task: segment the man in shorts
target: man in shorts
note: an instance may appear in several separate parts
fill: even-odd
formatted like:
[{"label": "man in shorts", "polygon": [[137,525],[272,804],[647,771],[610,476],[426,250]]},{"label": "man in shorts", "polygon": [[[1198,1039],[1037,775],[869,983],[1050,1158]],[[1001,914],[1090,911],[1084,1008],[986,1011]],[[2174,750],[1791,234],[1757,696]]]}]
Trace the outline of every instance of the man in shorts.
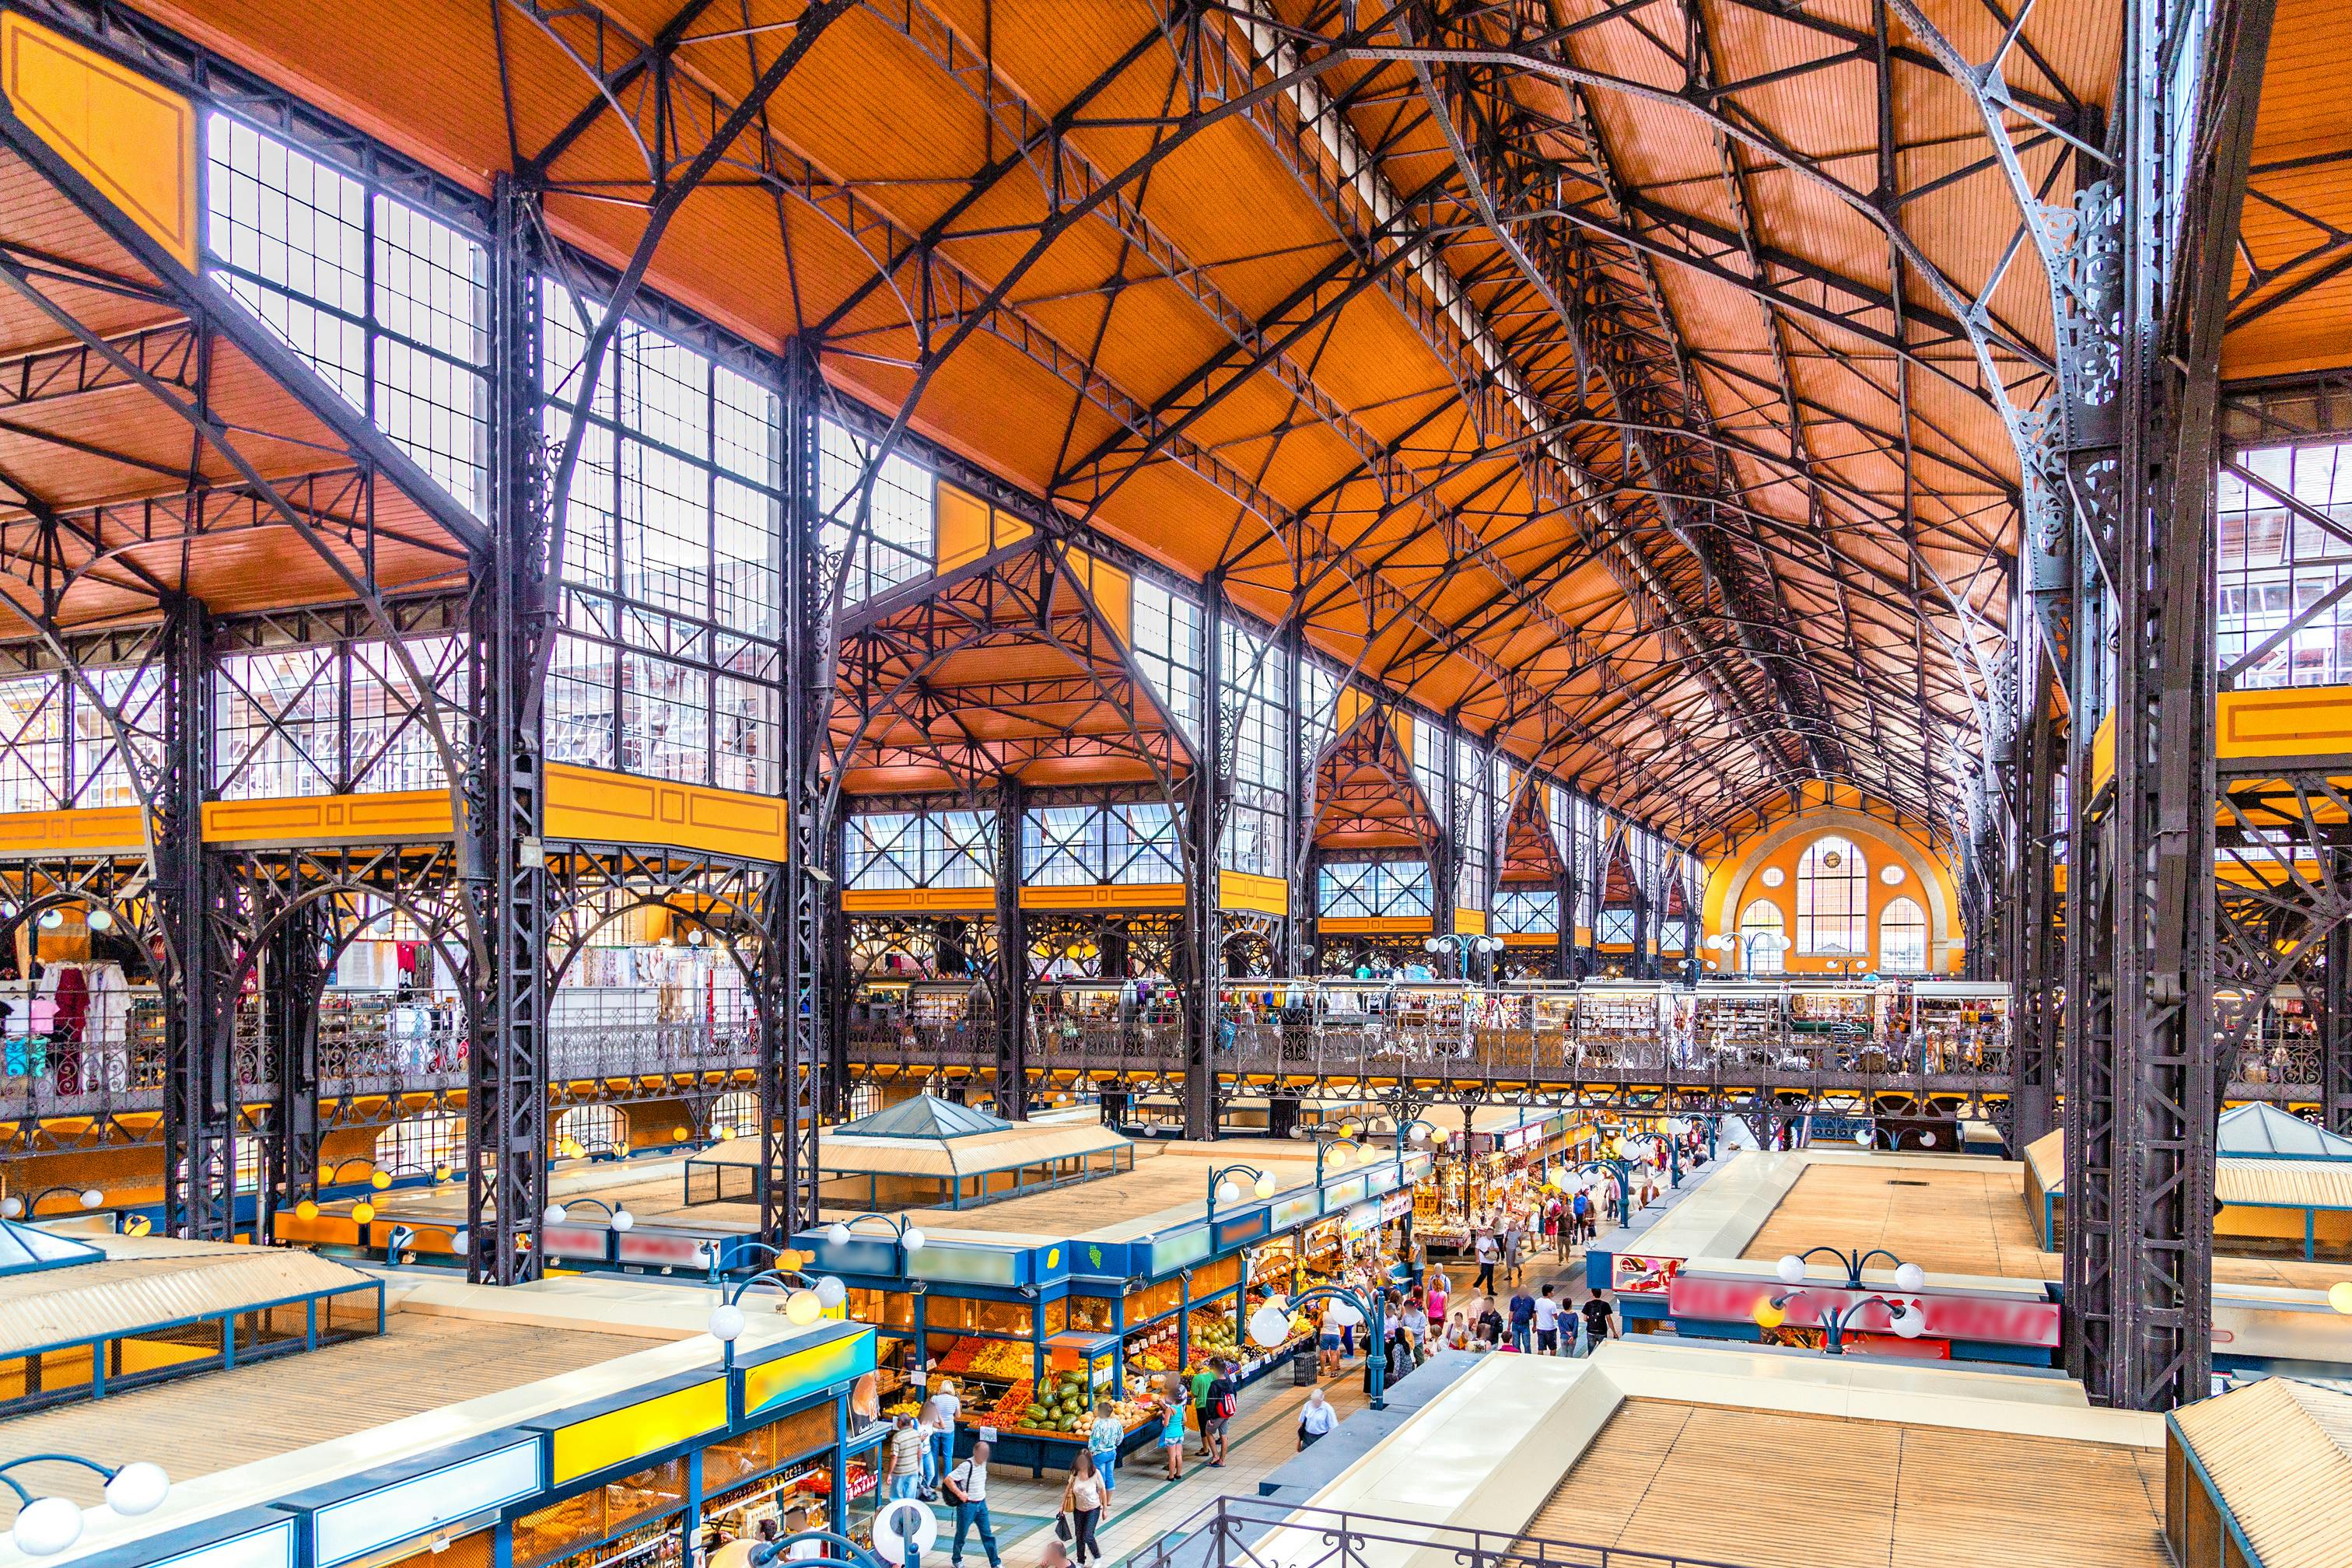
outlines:
[{"label": "man in shorts", "polygon": [[1555,1285],[1548,1283],[1541,1287],[1540,1293],[1534,1304],[1534,1317],[1536,1349],[1538,1353],[1548,1355],[1559,1354],[1559,1329],[1561,1308],[1555,1298]]},{"label": "man in shorts", "polygon": [[1222,1468],[1225,1462],[1227,1426],[1237,1402],[1237,1386],[1233,1362],[1221,1360],[1213,1363],[1215,1373],[1209,1385],[1203,1424],[1203,1442],[1210,1451],[1209,1466]]}]

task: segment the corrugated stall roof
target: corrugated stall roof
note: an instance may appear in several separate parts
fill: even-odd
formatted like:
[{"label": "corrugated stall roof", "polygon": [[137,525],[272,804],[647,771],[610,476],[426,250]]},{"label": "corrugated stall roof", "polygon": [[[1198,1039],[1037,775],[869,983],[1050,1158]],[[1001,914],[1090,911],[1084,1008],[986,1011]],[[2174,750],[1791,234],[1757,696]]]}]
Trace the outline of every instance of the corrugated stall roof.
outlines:
[{"label": "corrugated stall roof", "polygon": [[2341,1568],[2352,1560],[2352,1396],[2289,1377],[2270,1377],[2226,1394],[2181,1408],[2171,1417],[2263,1568]]},{"label": "corrugated stall roof", "polygon": [[0,1276],[0,1357],[46,1346],[89,1340],[372,1282],[368,1275],[310,1252],[107,1237],[100,1239],[107,1258],[72,1268]]}]

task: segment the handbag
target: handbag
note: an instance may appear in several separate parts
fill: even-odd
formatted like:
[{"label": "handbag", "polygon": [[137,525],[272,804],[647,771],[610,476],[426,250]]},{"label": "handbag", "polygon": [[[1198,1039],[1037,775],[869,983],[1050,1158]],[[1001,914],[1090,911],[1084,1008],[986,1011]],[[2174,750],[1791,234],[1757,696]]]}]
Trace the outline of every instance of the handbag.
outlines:
[{"label": "handbag", "polygon": [[1072,1540],[1073,1533],[1068,1511],[1060,1511],[1055,1515],[1055,1534],[1059,1541],[1066,1542]]}]

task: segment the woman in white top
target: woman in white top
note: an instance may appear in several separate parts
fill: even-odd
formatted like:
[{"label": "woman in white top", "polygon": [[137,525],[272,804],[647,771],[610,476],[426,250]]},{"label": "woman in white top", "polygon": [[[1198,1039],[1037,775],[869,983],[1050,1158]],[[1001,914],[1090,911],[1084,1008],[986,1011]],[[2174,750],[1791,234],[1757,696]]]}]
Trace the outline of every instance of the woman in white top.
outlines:
[{"label": "woman in white top", "polygon": [[1311,1388],[1301,1414],[1298,1427],[1297,1448],[1302,1451],[1329,1434],[1339,1422],[1336,1411],[1330,1406],[1324,1390],[1319,1387]]},{"label": "woman in white top", "polygon": [[929,1485],[935,1488],[952,1464],[955,1426],[961,1407],[960,1398],[951,1381],[942,1380],[924,1406],[922,1424],[928,1430],[930,1446],[931,1466]]},{"label": "woman in white top", "polygon": [[1098,1561],[1103,1554],[1094,1534],[1105,1503],[1105,1489],[1090,1452],[1080,1450],[1068,1477],[1062,1498],[1062,1511],[1070,1517],[1073,1560],[1082,1568],[1090,1559]]}]

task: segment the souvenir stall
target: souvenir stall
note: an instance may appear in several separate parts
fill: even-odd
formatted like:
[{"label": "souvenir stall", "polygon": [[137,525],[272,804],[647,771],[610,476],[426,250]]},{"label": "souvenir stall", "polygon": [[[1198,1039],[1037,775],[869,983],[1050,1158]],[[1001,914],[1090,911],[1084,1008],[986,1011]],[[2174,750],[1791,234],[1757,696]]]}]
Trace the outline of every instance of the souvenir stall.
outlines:
[{"label": "souvenir stall", "polygon": [[120,942],[109,940],[115,928],[110,912],[53,907],[16,928],[16,975],[32,977],[0,980],[0,1038],[5,1038],[0,1078],[28,1084],[37,1082],[62,1096],[155,1087],[163,1061],[162,1013],[157,989],[140,968],[138,979],[127,978]]},{"label": "souvenir stall", "polygon": [[1693,997],[1692,1042],[1696,1061],[1727,1067],[1769,1065],[1777,1061],[1782,1050],[1785,987],[1779,983],[1735,979],[1710,979],[1700,982]]},{"label": "souvenir stall", "polygon": [[1911,983],[1908,995],[1896,1000],[1888,1044],[1888,1053],[1900,1062],[1918,1062],[1928,1074],[1997,1070],[2008,1063],[2011,997],[2007,984],[1950,980],[1921,980]]},{"label": "souvenir stall", "polygon": [[1881,1030],[1895,987],[1858,983],[1796,984],[1788,991],[1788,1051],[1792,1066],[1818,1063],[1847,1071],[1885,1071],[1890,1066]]},{"label": "souvenir stall", "polygon": [[1660,1065],[1671,993],[1664,982],[1622,981],[1586,981],[1579,989],[1574,1016],[1579,1060],[1588,1068],[1603,1069]]},{"label": "souvenir stall", "polygon": [[994,1005],[985,983],[968,978],[936,980],[868,976],[854,986],[846,1026],[849,1040],[866,1050],[898,1050],[912,1055],[933,1054],[958,1061],[994,1048]]}]

